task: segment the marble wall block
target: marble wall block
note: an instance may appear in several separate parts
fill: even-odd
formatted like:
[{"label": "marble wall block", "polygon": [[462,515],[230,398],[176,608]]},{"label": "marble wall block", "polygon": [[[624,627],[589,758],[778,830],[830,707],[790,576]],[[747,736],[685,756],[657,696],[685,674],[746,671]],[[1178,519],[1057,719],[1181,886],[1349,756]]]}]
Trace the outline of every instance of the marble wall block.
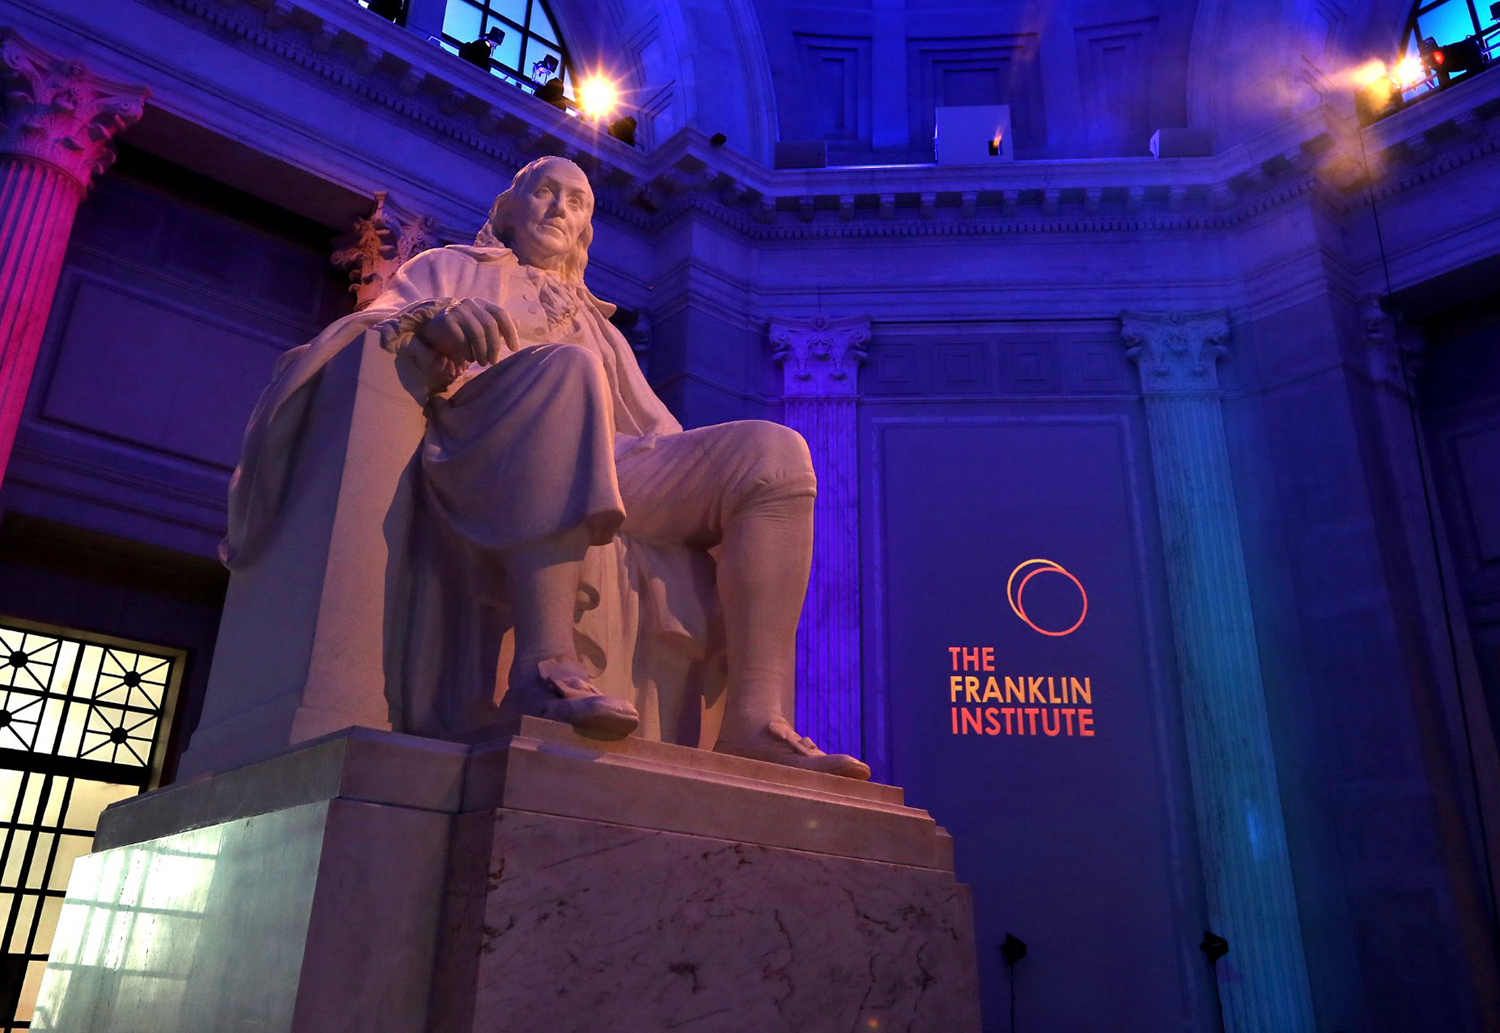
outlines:
[{"label": "marble wall block", "polygon": [[453,842],[432,1028],[437,1033],[547,1030],[551,1033],[764,1030],[901,1030],[957,1033],[979,1029],[968,892],[945,872],[499,808],[458,818]]},{"label": "marble wall block", "polygon": [[77,861],[61,916],[56,945],[41,986],[33,1030],[61,1033],[207,1033],[314,1033],[420,1033],[425,1027],[436,920],[449,817],[445,814],[331,798],[98,851]]}]

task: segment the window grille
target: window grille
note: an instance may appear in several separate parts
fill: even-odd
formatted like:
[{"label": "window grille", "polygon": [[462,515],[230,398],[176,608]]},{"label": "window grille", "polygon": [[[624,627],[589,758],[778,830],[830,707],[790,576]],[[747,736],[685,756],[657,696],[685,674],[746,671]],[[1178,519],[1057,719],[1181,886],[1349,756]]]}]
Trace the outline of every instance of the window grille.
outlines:
[{"label": "window grille", "polygon": [[[490,64],[492,73],[532,93],[549,78],[562,78],[565,96],[573,97],[572,65],[554,19],[544,0],[447,0],[440,44],[455,55],[460,45],[483,38],[494,28],[504,33],[502,41],[492,49]],[[555,64],[555,72],[542,72],[537,66],[550,58]]]},{"label": "window grille", "polygon": [[182,652],[43,627],[25,622],[0,619],[0,1031],[30,1030],[37,992],[74,860],[89,851],[99,815],[107,805],[150,789],[157,780],[182,666]]},{"label": "window grille", "polygon": [[1490,13],[1490,0],[1418,0],[1409,14],[1403,40],[1402,55],[1418,56],[1418,40],[1431,37],[1438,46],[1447,46],[1475,35],[1480,35],[1482,45],[1488,47],[1495,44],[1500,31],[1500,25]]}]

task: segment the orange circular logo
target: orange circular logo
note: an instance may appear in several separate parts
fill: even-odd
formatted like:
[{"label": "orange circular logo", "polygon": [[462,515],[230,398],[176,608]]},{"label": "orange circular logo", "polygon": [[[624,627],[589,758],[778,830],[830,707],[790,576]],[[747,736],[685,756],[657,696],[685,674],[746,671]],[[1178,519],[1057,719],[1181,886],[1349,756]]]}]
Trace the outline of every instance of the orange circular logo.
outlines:
[{"label": "orange circular logo", "polygon": [[[1012,572],[1007,582],[1007,599],[1012,610],[1025,624],[1040,634],[1052,637],[1066,636],[1077,630],[1083,623],[1088,611],[1087,594],[1079,580],[1059,564],[1050,560],[1034,558],[1019,564]],[[1076,621],[1064,630],[1051,630],[1041,627],[1030,619],[1025,610],[1023,600],[1024,589],[1034,576],[1045,573],[1059,574],[1072,581],[1080,593],[1081,611]],[[1032,568],[1017,582],[1018,575],[1028,568]]]}]

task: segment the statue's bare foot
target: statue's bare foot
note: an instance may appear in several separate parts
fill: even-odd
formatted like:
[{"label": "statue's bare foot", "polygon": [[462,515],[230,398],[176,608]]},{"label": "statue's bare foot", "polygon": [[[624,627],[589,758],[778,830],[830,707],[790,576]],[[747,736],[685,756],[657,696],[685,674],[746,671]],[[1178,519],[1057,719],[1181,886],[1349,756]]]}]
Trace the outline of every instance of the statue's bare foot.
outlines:
[{"label": "statue's bare foot", "polygon": [[872,769],[855,757],[845,754],[825,754],[809,739],[798,734],[789,722],[779,717],[772,720],[756,739],[748,743],[720,741],[714,748],[717,752],[861,780],[869,780]]},{"label": "statue's bare foot", "polygon": [[574,659],[553,659],[538,663],[535,678],[511,685],[500,705],[500,717],[533,716],[567,723],[582,731],[605,737],[618,738],[629,735],[639,724],[639,715],[633,705],[626,700],[604,694],[592,684],[585,669]]}]

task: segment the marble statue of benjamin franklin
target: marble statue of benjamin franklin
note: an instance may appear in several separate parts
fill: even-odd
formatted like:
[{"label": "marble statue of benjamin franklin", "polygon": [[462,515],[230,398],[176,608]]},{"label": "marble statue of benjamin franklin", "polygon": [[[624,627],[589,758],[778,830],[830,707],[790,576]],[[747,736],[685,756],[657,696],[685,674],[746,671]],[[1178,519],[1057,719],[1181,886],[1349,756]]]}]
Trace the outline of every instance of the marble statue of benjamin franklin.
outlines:
[{"label": "marble statue of benjamin franklin", "polygon": [[684,431],[647,384],[627,343],[606,318],[613,310],[584,287],[594,199],[585,173],[566,159],[546,157],[525,166],[495,202],[474,245],[432,249],[407,262],[375,302],[284,359],[252,419],[243,463],[232,488],[227,563],[245,562],[270,508],[257,504],[257,467],[271,467],[294,446],[290,401],[311,391],[321,364],[356,337],[373,330],[395,358],[403,385],[424,407],[427,431],[409,470],[416,508],[396,606],[386,605],[398,644],[389,650],[406,731],[448,737],[482,735],[485,726],[519,714],[554,719],[604,737],[630,734],[643,716],[625,694],[642,701],[659,680],[713,681],[716,660],[724,705],[715,750],[855,778],[869,778],[869,768],[850,755],[826,755],[792,729],[794,639],[809,572],[816,484],[806,445],[797,433],[775,423],[744,421]]}]

